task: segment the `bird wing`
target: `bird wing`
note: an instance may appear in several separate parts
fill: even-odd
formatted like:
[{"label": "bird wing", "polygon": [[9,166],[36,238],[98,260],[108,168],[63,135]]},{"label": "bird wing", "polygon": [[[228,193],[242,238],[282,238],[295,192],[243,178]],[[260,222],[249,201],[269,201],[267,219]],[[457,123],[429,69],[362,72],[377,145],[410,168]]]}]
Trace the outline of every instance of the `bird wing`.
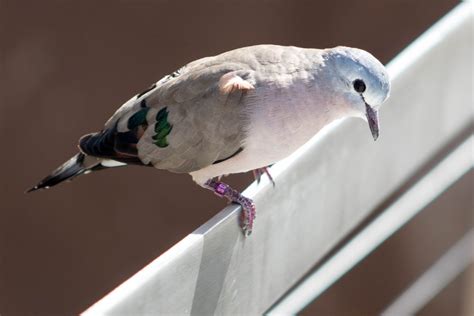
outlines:
[{"label": "bird wing", "polygon": [[246,115],[244,97],[253,87],[253,71],[248,64],[215,57],[207,57],[191,63],[154,84],[148,89],[129,100],[106,123],[103,132],[85,135],[80,142],[80,149],[90,155],[131,163],[138,161],[146,165],[152,165],[160,169],[165,169],[175,172],[191,172],[232,157],[241,151],[245,135]]},{"label": "bird wing", "polygon": [[[150,163],[160,169],[165,169],[175,172],[191,172],[224,160],[241,151],[245,135],[245,104],[242,100],[246,93],[253,87],[250,82],[252,70],[247,68],[245,64],[234,63],[229,61],[221,62],[211,57],[186,65],[177,76],[167,79],[156,91],[143,99],[149,109],[148,127],[138,143],[139,156],[144,163]],[[242,81],[248,85],[241,85]]]}]

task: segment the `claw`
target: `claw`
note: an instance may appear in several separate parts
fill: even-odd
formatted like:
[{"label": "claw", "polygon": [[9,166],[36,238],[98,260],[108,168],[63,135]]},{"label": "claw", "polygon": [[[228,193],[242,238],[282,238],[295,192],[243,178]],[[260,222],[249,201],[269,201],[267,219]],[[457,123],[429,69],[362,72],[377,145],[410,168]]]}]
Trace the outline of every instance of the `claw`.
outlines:
[{"label": "claw", "polygon": [[257,182],[259,184],[261,179],[261,175],[258,170],[259,169],[256,169],[252,170],[252,171],[254,178]]},{"label": "claw", "polygon": [[267,167],[258,168],[253,170],[252,169],[254,177],[258,184],[260,183],[261,177],[264,173],[268,176],[269,179],[272,183],[273,187],[275,187],[275,182],[268,169],[269,166]]}]

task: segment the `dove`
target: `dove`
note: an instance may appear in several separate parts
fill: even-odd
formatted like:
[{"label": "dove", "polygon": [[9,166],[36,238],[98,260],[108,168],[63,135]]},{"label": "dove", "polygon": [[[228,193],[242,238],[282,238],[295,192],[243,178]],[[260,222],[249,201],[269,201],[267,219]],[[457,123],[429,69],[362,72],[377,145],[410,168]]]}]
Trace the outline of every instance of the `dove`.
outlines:
[{"label": "dove", "polygon": [[32,188],[28,192],[51,187],[59,183],[91,172],[129,165],[147,166],[179,173],[188,173],[197,184],[212,191],[219,196],[241,205],[241,226],[245,235],[249,235],[253,229],[256,210],[254,202],[220,180],[222,176],[250,171],[259,179],[262,174],[266,174],[272,179],[267,167],[287,157],[309,140],[325,126],[336,120],[349,117],[361,118],[368,123],[372,135],[375,141],[379,134],[378,109],[390,94],[390,80],[385,67],[372,55],[364,50],[341,46],[325,49],[300,48],[292,46],[257,45],[235,49],[212,57],[207,57],[191,62],[155,83],[123,104],[106,123],[101,131],[85,135],[79,139],[79,152]]}]

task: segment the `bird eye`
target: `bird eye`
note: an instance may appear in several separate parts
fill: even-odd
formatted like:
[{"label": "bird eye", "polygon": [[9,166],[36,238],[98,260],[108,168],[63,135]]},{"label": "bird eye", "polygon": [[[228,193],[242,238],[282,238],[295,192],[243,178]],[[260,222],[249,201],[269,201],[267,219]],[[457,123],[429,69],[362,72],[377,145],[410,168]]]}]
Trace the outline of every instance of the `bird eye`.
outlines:
[{"label": "bird eye", "polygon": [[359,93],[363,93],[366,89],[366,86],[363,80],[359,79],[357,79],[353,81],[353,86],[355,91]]}]

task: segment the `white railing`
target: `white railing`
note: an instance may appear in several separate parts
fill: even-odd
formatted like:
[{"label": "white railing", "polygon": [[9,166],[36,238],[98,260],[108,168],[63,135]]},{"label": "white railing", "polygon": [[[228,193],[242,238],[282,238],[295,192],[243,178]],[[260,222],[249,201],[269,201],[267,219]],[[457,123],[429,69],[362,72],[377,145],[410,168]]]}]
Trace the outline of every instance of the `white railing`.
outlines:
[{"label": "white railing", "polygon": [[[272,174],[277,183],[274,189],[265,177],[259,186],[255,182],[243,193],[255,200],[258,214],[253,234],[248,238],[243,237],[238,225],[239,206],[230,205],[87,310],[84,315],[140,315],[191,314],[195,315],[232,314],[253,315],[268,312],[275,314],[295,313],[326,289],[322,288],[296,292],[304,286],[305,281],[287,293],[299,280],[357,225],[441,150],[472,128],[473,116],[472,72],[473,40],[473,3],[466,2],[461,4],[413,43],[388,65],[393,87],[391,97],[381,110],[381,138],[374,144],[365,125],[358,120],[343,120],[328,127],[290,157],[272,167]],[[374,236],[373,248],[354,248],[356,255],[344,267],[337,263],[321,266],[329,272],[323,275],[328,286],[354,265],[389,235]],[[462,175],[472,167],[472,159],[457,170],[456,175]],[[455,176],[436,189],[439,194],[457,180]],[[394,231],[411,218],[407,216],[406,221],[392,227]],[[386,209],[396,208],[396,202]],[[422,178],[415,183],[424,183]],[[317,274],[318,269],[308,279]]]}]

